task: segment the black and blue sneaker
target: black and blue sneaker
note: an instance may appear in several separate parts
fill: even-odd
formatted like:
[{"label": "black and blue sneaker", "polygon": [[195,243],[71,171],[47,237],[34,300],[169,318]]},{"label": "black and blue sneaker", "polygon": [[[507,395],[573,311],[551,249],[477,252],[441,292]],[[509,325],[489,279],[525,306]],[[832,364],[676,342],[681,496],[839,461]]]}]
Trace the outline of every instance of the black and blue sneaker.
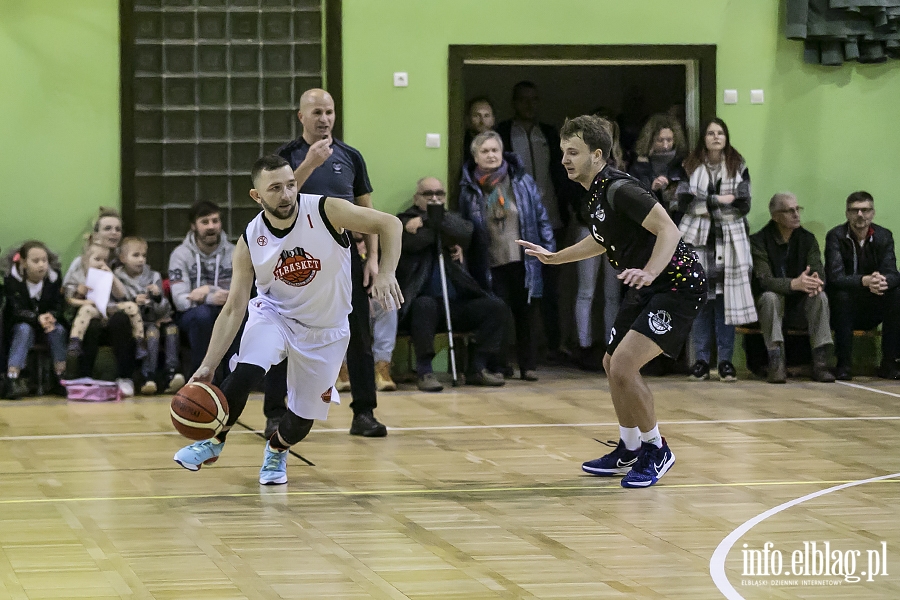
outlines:
[{"label": "black and blue sneaker", "polygon": [[628,488],[640,488],[652,486],[671,468],[675,461],[675,457],[667,445],[664,437],[662,448],[657,448],[653,443],[643,442],[637,462],[622,480],[622,486]]},{"label": "black and blue sneaker", "polygon": [[[603,476],[614,476],[627,474],[638,461],[639,455],[639,450],[628,450],[625,445],[623,440],[620,439],[614,450],[608,454],[600,458],[583,463],[582,467],[583,471],[592,475]],[[611,442],[600,442],[612,447],[615,444]]]}]

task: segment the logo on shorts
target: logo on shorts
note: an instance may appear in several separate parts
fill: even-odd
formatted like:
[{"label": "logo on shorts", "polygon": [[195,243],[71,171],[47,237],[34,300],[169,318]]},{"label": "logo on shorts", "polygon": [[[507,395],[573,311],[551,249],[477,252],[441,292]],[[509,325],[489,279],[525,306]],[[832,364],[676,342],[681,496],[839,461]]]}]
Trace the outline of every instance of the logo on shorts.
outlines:
[{"label": "logo on shorts", "polygon": [[321,262],[301,248],[297,247],[291,250],[283,250],[273,272],[275,278],[295,287],[302,287],[310,283],[321,269]]},{"label": "logo on shorts", "polygon": [[614,326],[611,330],[609,338],[608,345],[611,345],[616,335],[616,330]]},{"label": "logo on shorts", "polygon": [[268,240],[266,236],[262,235],[256,239],[258,245],[262,247],[266,246],[268,244]]},{"label": "logo on shorts", "polygon": [[648,320],[649,326],[653,333],[660,335],[668,332],[672,330],[671,317],[667,311],[663,310],[659,310],[655,313],[649,313],[649,319]]},{"label": "logo on shorts", "polygon": [[331,400],[333,387],[331,387],[323,393],[321,395],[321,399],[326,403],[331,403]]},{"label": "logo on shorts", "polygon": [[602,206],[598,206],[594,213],[593,218],[601,222],[605,221],[605,212]]}]

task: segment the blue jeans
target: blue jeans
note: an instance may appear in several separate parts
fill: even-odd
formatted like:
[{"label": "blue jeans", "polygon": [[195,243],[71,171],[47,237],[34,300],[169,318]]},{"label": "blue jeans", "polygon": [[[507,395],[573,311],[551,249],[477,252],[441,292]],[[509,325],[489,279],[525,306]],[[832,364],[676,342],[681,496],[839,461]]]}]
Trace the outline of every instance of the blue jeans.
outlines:
[{"label": "blue jeans", "polygon": [[707,302],[701,309],[693,324],[692,335],[692,341],[695,351],[695,359],[704,361],[710,365],[712,340],[715,335],[718,362],[732,362],[735,338],[735,326],[725,324],[724,295],[716,295],[715,300]]},{"label": "blue jeans", "polygon": [[203,304],[192,308],[180,315],[178,326],[187,336],[190,350],[191,368],[190,373],[193,374],[199,368],[208,349],[211,338],[213,327],[222,307]]},{"label": "blue jeans", "polygon": [[[38,333],[35,327],[28,323],[18,323],[12,327],[12,336],[9,354],[8,366],[21,370],[25,368],[28,354],[35,342]],[[66,361],[66,331],[58,322],[52,331],[45,334],[41,328],[40,334],[46,337],[52,359],[55,364]]]},{"label": "blue jeans", "polygon": [[373,351],[375,362],[391,362],[392,358],[392,354],[395,347],[396,341],[398,322],[398,311],[394,310],[387,310],[382,307],[380,303],[374,300],[370,300],[370,311],[373,333]]}]

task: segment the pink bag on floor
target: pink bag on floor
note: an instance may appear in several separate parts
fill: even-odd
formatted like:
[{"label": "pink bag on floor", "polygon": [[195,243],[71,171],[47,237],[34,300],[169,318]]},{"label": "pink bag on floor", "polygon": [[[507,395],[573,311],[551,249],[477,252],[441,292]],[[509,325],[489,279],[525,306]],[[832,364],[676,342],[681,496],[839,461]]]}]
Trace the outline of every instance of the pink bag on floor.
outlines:
[{"label": "pink bag on floor", "polygon": [[117,383],[85,377],[72,380],[61,380],[61,384],[66,388],[67,395],[67,399],[75,401],[96,402],[119,401],[123,398]]}]

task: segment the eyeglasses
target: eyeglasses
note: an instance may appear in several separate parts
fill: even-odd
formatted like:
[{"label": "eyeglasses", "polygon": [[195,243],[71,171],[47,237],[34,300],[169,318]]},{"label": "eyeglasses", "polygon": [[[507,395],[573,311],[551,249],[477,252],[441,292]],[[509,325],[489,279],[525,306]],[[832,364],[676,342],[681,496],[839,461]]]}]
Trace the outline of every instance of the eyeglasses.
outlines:
[{"label": "eyeglasses", "polygon": [[776,210],[775,213],[788,214],[801,214],[804,209],[801,205],[796,207],[788,208]]},{"label": "eyeglasses", "polygon": [[418,191],[418,195],[425,197],[429,197],[430,196],[438,198],[443,198],[446,196],[446,192],[443,190],[424,190],[419,192]]},{"label": "eyeglasses", "polygon": [[874,212],[874,208],[870,207],[865,208],[847,208],[847,214],[856,214],[860,213],[864,215],[868,215]]}]

